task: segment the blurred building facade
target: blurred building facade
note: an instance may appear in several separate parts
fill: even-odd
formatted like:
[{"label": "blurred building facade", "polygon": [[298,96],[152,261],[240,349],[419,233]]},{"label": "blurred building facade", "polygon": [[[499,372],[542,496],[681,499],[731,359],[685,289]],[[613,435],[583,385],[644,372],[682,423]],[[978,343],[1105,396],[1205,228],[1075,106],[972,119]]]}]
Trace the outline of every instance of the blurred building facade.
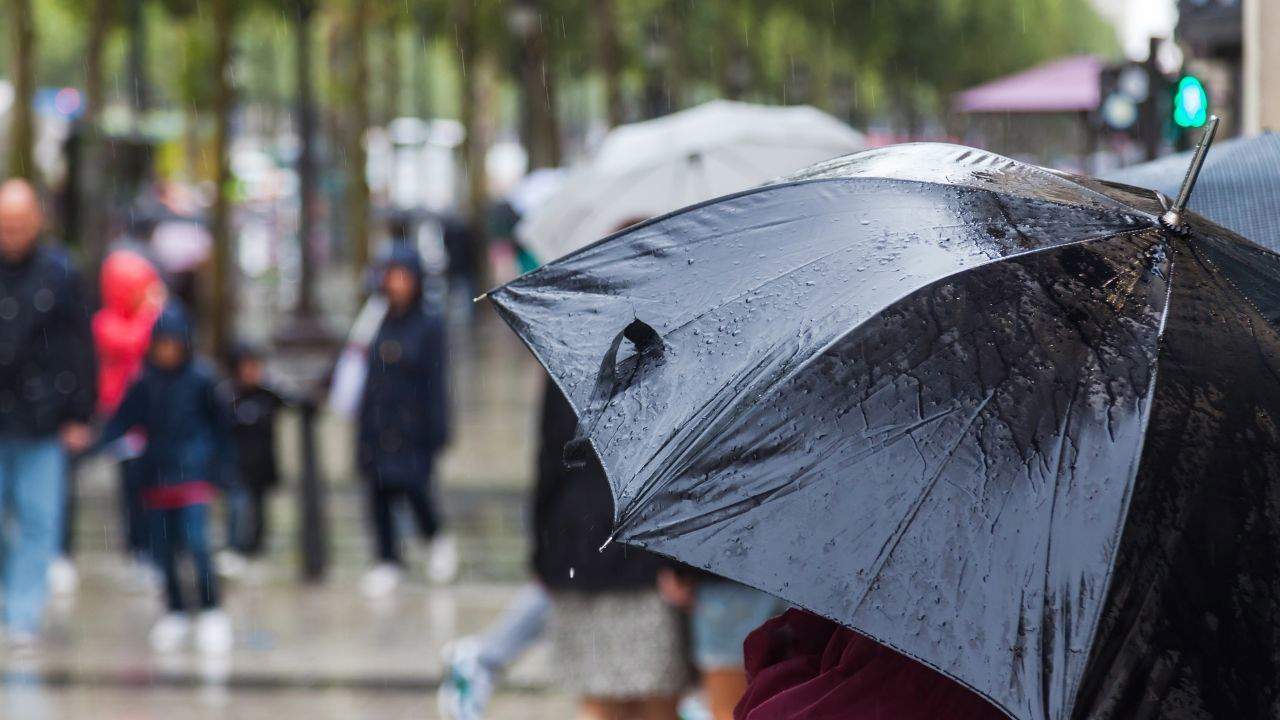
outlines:
[{"label": "blurred building facade", "polygon": [[1280,43],[1274,41],[1280,31],[1280,4],[1272,0],[1243,0],[1242,17],[1242,55],[1243,123],[1245,131],[1251,134],[1266,130],[1280,131]]}]

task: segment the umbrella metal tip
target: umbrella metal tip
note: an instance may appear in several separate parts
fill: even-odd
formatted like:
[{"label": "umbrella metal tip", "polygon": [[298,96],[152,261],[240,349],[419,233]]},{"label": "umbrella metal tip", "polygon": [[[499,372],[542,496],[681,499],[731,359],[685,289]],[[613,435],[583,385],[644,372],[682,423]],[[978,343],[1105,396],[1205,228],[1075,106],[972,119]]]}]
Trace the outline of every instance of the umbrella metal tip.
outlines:
[{"label": "umbrella metal tip", "polygon": [[476,297],[473,298],[472,303],[478,303],[488,298],[490,293],[486,292]]},{"label": "umbrella metal tip", "polygon": [[1203,165],[1206,156],[1215,136],[1220,121],[1217,115],[1210,117],[1203,134],[1193,154],[1178,195],[1172,206],[1158,218],[1159,225],[1168,231],[1177,234],[1184,234],[1188,232],[1188,225],[1182,218]]},{"label": "umbrella metal tip", "polygon": [[1159,218],[1159,224],[1167,231],[1180,235],[1188,232],[1188,226],[1183,219],[1182,213],[1176,209],[1171,209],[1163,213]]}]

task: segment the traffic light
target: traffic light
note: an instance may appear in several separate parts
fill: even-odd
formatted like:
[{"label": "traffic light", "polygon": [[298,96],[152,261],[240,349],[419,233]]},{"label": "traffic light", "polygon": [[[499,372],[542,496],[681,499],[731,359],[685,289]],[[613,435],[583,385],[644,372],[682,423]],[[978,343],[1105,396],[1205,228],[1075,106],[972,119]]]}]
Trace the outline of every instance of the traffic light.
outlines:
[{"label": "traffic light", "polygon": [[1178,82],[1174,93],[1173,106],[1173,123],[1180,128],[1197,128],[1203,126],[1207,121],[1209,105],[1209,98],[1203,83],[1196,77],[1192,75],[1184,75]]},{"label": "traffic light", "polygon": [[1150,91],[1147,73],[1142,65],[1137,63],[1124,63],[1103,67],[1100,76],[1100,103],[1095,115],[1096,120],[1102,128],[1115,133],[1127,134],[1135,138],[1138,131],[1138,123],[1143,104],[1147,101]]}]

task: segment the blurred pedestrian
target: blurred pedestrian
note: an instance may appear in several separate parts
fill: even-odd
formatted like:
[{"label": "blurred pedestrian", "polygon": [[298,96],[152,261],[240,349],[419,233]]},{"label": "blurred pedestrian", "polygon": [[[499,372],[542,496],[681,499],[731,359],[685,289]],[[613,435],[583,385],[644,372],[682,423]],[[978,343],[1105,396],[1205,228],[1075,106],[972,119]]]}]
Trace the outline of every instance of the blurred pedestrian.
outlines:
[{"label": "blurred pedestrian", "polygon": [[228,385],[239,473],[233,491],[240,500],[229,514],[228,540],[229,544],[228,554],[220,557],[220,566],[229,566],[236,575],[234,568],[261,556],[267,537],[270,519],[268,510],[270,494],[279,486],[279,474],[276,450],[276,422],[280,410],[285,404],[284,397],[265,383],[265,351],[246,343],[240,343],[232,349],[229,359],[231,378]]},{"label": "blurred pedestrian", "polygon": [[824,618],[794,609],[766,622],[746,639],[745,650],[749,686],[734,715],[740,720],[880,720],[888,717],[897,720],[1003,720],[1007,716],[967,687],[912,659]]},{"label": "blurred pedestrian", "polygon": [[[105,421],[114,414],[129,387],[141,373],[150,344],[152,328],[163,307],[167,293],[156,269],[146,258],[132,250],[120,249],[112,252],[104,260],[100,274],[101,308],[93,315],[92,328],[99,369],[97,415]],[[125,551],[135,566],[135,574],[149,587],[153,567],[149,559],[148,525],[141,495],[141,486],[145,478],[145,469],[139,458],[147,440],[141,428],[131,428],[111,449],[111,454],[119,460],[119,489]]]},{"label": "blurred pedestrian", "polygon": [[90,439],[88,424],[94,408],[95,382],[89,312],[78,277],[66,256],[38,240],[44,220],[37,194],[31,185],[19,179],[0,184],[0,536],[4,536],[2,565],[3,603],[2,619],[10,641],[27,645],[37,637],[46,598],[48,569],[62,538],[66,493],[66,453],[82,451]]},{"label": "blurred pedestrian", "polygon": [[459,638],[443,647],[445,671],[437,693],[437,705],[442,715],[449,720],[481,720],[499,678],[544,635],[551,614],[550,597],[540,582],[531,581],[521,587],[499,617],[480,635]]},{"label": "blurred pedestrian", "polygon": [[670,565],[659,572],[659,588],[667,602],[688,612],[692,658],[700,679],[702,695],[713,720],[732,720],[735,708],[746,690],[747,680],[743,654],[743,644],[748,635],[767,620],[785,611],[788,604],[765,593],[729,580],[682,565]]},{"label": "blurred pedestrian", "polygon": [[595,720],[638,718],[654,720],[675,718],[679,695],[691,679],[679,614],[660,597],[655,584],[661,560],[646,552],[612,543],[604,547],[612,525],[612,496],[602,468],[593,453],[583,466],[571,467],[564,463],[564,446],[573,438],[578,420],[569,402],[555,385],[548,381],[543,403],[537,483],[534,506],[534,570],[551,597],[550,635],[556,672],[564,688],[581,699],[580,717]]},{"label": "blurred pedestrian", "polygon": [[383,268],[382,286],[389,308],[369,349],[368,371],[359,408],[357,448],[359,468],[367,482],[377,564],[362,580],[362,591],[371,598],[392,593],[402,578],[403,563],[395,515],[401,505],[409,507],[423,539],[430,544],[427,574],[435,582],[449,582],[457,574],[457,549],[452,538],[443,533],[433,494],[433,472],[436,455],[445,446],[449,432],[448,423],[446,353],[444,323],[438,313],[428,311],[423,300],[423,267],[416,251],[408,244],[395,244]]},{"label": "blurred pedestrian", "polygon": [[468,223],[462,217],[450,216],[444,219],[442,229],[442,242],[446,255],[446,264],[445,273],[448,291],[449,305],[465,317],[469,318],[473,312],[473,299],[478,293],[479,282],[478,271],[478,261],[488,256],[483,248],[478,247],[479,242]]},{"label": "blurred pedestrian", "polygon": [[[141,488],[150,528],[149,538],[154,559],[163,574],[167,612],[153,628],[149,639],[157,651],[175,650],[187,637],[191,625],[186,613],[193,607],[199,611],[195,629],[197,648],[218,654],[229,649],[232,641],[230,621],[220,609],[219,595],[208,534],[209,512],[217,484],[227,482],[229,465],[234,459],[228,403],[219,394],[214,373],[203,363],[193,358],[193,331],[184,309],[176,302],[168,303],[153,326],[148,359],[143,373],[130,388],[104,430],[98,446],[112,443],[133,427],[141,427],[147,434],[147,446],[141,458],[146,474]],[[186,603],[178,560],[185,553],[196,569],[197,596],[194,605]]]}]

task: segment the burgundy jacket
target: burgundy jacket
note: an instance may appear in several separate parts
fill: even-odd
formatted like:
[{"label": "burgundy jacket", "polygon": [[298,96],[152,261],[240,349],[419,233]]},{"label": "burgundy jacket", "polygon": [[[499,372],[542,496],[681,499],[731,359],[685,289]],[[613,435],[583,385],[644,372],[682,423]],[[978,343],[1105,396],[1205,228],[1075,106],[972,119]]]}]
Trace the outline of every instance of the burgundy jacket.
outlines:
[{"label": "burgundy jacket", "polygon": [[1005,720],[1006,715],[964,686],[907,657],[828,620],[799,610],[791,610],[756,629],[743,643],[749,686],[735,713],[736,720]]}]

